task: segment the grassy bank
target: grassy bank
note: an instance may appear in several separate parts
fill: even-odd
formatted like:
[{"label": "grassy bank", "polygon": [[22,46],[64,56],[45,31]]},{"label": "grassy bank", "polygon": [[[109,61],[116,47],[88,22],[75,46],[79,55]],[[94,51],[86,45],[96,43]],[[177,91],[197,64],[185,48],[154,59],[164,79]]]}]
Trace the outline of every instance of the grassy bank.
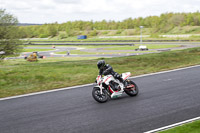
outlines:
[{"label": "grassy bank", "polygon": [[[39,38],[30,38],[23,42],[26,43],[31,42],[32,44],[37,43],[33,41],[43,41],[39,43],[46,43],[48,41],[71,41],[73,42],[69,42],[72,43],[74,42],[72,41],[77,41],[82,43],[87,42],[88,44],[88,41],[98,41],[111,42],[116,42],[116,40],[120,41],[133,42],[132,40],[139,42],[140,42],[140,38],[138,37],[133,37],[129,36],[125,37],[120,37],[120,36],[116,38],[111,37],[113,36],[108,36],[108,38],[100,38],[99,36],[89,37],[88,38],[83,40],[84,39],[77,39],[77,36],[73,36],[75,37],[70,37],[61,39],[56,37],[51,38],[51,37],[48,38],[44,40],[45,39]],[[159,41],[165,40],[169,40],[174,41],[174,40],[178,41],[176,40],[182,41],[180,40],[196,41],[200,41],[200,37],[199,37],[200,35],[199,34],[190,36],[191,37],[159,37],[156,33],[156,35],[153,34],[148,37],[143,37],[142,39],[143,41],[156,40],[161,40]],[[55,42],[49,42],[47,43],[52,43],[52,44]],[[183,35],[185,34],[180,34]],[[170,33],[169,35],[171,35]],[[138,34],[137,36],[139,36]],[[94,42],[96,43],[98,42]]]},{"label": "grassy bank", "polygon": [[[0,97],[4,97],[23,94],[34,92],[59,88],[89,83],[95,82],[94,81],[98,72],[96,65],[97,59],[92,58],[87,60],[81,60],[82,58],[75,60],[74,62],[72,58],[65,58],[59,59],[49,58],[51,59],[41,60],[37,62],[28,62],[24,60],[9,60],[0,62]],[[200,64],[200,48],[194,48],[190,49],[178,51],[164,52],[162,53],[134,56],[115,58],[110,58],[104,60],[113,66],[114,70],[120,73],[130,71],[133,76],[143,74],[177,68],[193,65]]]},{"label": "grassy bank", "polygon": [[158,133],[200,133],[200,125],[199,127],[200,123],[200,119],[199,121],[197,121],[187,124],[180,126],[175,128],[160,132]]},{"label": "grassy bank", "polygon": [[[44,38],[40,38],[36,39],[34,38],[30,38],[29,41],[52,41],[56,41],[60,40],[64,41],[80,41],[80,39],[77,39],[77,35],[86,35],[89,37],[85,40],[82,41],[93,41],[112,40],[140,40],[140,31],[139,27],[137,28],[133,29],[129,29],[111,30],[95,30],[96,32],[96,34],[92,36],[91,35],[90,33],[95,31],[93,30],[88,30],[87,32],[83,31],[75,31],[73,36],[69,37],[65,31],[60,31],[56,36],[52,37],[49,36],[48,39]],[[144,35],[143,40],[184,40],[199,41],[200,27],[200,26],[177,26],[175,27],[169,29],[169,30],[161,32],[157,31],[159,29],[155,28],[146,28],[144,27],[142,31],[143,35]],[[175,36],[171,37],[161,36],[164,35],[181,35],[191,34],[191,36],[185,37]],[[120,37],[108,38],[101,38],[104,37],[111,37],[114,36],[118,36]],[[144,36],[147,35],[149,36]]]}]

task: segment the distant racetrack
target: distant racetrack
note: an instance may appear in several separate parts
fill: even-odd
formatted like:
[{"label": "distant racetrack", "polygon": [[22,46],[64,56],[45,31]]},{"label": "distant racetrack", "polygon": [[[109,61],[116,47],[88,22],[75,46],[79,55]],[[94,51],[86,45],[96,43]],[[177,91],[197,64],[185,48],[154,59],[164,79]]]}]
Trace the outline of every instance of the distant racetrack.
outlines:
[{"label": "distant racetrack", "polygon": [[[123,50],[119,51],[113,50],[105,50],[103,46],[101,50],[98,50],[101,48],[85,49],[79,50],[82,51],[90,52],[94,53],[98,51],[99,52],[104,53],[102,54],[80,54],[82,55],[77,54],[73,54],[67,55],[68,50],[69,52],[72,50],[77,50],[77,45],[83,46],[86,45],[99,45],[97,46],[104,45],[111,45],[111,48],[113,44],[117,45],[116,44],[124,46],[125,45],[133,45],[133,43],[128,43],[124,42],[126,43],[88,43],[90,44],[84,43],[63,43],[62,46],[57,46],[55,43],[55,48],[52,48],[53,43],[41,44],[36,44],[30,47],[30,46],[25,48],[28,49],[52,49],[52,51],[46,51],[42,52],[38,51],[40,55],[42,55],[48,57],[89,57],[113,57],[128,56],[139,55],[144,54],[155,53],[155,50],[158,52],[160,52],[172,50],[178,50],[196,47],[200,47],[200,42],[144,42],[142,43],[143,45],[148,44],[159,44],[166,45],[164,44],[171,45],[182,45],[182,47],[169,48],[155,49],[154,49],[150,50],[144,53],[138,52],[133,51],[135,50]],[[16,57],[18,58],[23,58],[26,56],[30,55],[32,52],[24,52],[26,53],[22,53],[20,57]],[[56,52],[64,52],[62,51],[66,52],[66,54],[56,54]],[[46,47],[36,47],[40,45],[46,45]],[[9,59],[13,59],[11,56],[10,58],[6,58]],[[105,54],[108,53],[114,53],[112,54]],[[76,47],[71,46],[72,45],[76,46]],[[15,57],[14,57],[15,60],[17,58]],[[59,44],[61,44],[60,42]],[[71,45],[69,46],[67,45]]]}]

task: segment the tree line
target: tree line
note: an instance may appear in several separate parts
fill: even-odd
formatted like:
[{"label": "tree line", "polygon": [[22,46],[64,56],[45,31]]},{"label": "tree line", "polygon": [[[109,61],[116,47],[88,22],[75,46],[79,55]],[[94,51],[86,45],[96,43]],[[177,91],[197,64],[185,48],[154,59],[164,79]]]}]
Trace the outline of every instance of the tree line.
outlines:
[{"label": "tree line", "polygon": [[146,28],[151,28],[155,29],[151,32],[158,33],[164,33],[177,26],[200,26],[200,13],[198,10],[197,12],[191,13],[164,13],[159,16],[149,16],[144,18],[142,17],[134,18],[129,18],[122,21],[113,21],[115,20],[109,21],[104,20],[100,21],[69,21],[65,23],[60,24],[56,23],[47,24],[30,26],[20,26],[21,37],[24,38],[38,37],[43,38],[51,36],[56,36],[60,31],[64,31],[64,32],[67,38],[68,37],[81,34],[82,33],[88,34],[90,32],[91,37],[92,36],[93,36],[97,35],[96,30],[114,30],[131,29],[140,28],[138,27],[142,25]]}]

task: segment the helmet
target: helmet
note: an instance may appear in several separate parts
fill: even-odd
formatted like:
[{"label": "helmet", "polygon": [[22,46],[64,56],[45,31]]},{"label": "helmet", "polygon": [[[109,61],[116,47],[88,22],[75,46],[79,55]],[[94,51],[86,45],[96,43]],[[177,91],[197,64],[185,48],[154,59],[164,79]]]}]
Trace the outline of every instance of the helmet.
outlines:
[{"label": "helmet", "polygon": [[103,60],[99,60],[97,63],[97,65],[98,69],[102,69],[105,65],[105,61]]}]

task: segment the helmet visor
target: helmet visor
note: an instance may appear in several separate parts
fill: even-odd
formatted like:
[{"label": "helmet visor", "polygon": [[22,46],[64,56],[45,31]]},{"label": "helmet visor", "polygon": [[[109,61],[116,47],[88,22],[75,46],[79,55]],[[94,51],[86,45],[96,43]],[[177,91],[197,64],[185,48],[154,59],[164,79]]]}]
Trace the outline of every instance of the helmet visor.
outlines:
[{"label": "helmet visor", "polygon": [[99,70],[100,69],[102,68],[102,64],[97,64]]}]

